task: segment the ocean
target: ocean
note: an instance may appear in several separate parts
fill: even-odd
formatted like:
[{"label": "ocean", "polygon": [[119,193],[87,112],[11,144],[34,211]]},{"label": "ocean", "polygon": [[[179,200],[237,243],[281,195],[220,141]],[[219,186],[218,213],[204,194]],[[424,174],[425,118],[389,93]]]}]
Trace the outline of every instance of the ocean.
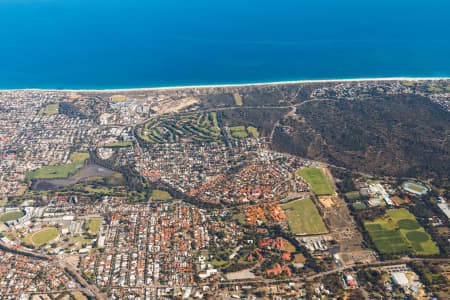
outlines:
[{"label": "ocean", "polygon": [[264,82],[312,79],[367,78],[380,77],[438,77],[450,76],[450,0],[364,0],[318,0],[314,1],[296,0],[260,1],[246,0],[127,0],[0,0],[0,89],[27,88],[88,89],[133,88],[190,85]]}]

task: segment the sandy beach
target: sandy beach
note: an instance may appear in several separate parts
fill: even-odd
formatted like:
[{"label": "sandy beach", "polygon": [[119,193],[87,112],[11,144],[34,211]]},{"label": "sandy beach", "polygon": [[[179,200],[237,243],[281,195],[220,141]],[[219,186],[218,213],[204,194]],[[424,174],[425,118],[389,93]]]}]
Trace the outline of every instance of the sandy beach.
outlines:
[{"label": "sandy beach", "polygon": [[140,88],[96,89],[38,89],[34,88],[28,89],[14,89],[18,90],[53,91],[79,93],[89,93],[93,92],[102,93],[112,93],[144,91],[154,91],[175,90],[190,89],[213,88],[228,88],[232,87],[259,86],[270,86],[279,85],[325,83],[353,82],[388,81],[427,81],[450,80],[450,77],[388,77],[384,78],[365,78],[343,79],[310,80],[284,81],[267,82],[257,83],[222,84],[202,85],[173,86],[163,87]]}]

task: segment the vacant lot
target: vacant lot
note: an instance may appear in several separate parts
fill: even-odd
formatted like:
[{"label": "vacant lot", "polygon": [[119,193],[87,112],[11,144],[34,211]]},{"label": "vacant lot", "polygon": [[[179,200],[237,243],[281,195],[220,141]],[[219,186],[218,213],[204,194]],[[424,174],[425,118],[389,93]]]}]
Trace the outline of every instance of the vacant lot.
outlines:
[{"label": "vacant lot", "polygon": [[158,190],[153,190],[152,193],[152,199],[156,201],[168,200],[172,198],[170,194],[166,191]]},{"label": "vacant lot", "polygon": [[242,98],[239,93],[234,93],[236,94],[233,94],[235,100],[235,104],[238,106],[242,106],[243,104]]},{"label": "vacant lot", "polygon": [[393,209],[387,210],[384,217],[373,221],[366,221],[364,224],[372,239],[377,249],[382,253],[403,253],[425,255],[439,254],[439,249],[425,230],[417,221],[415,217],[406,209],[402,208],[400,209]]},{"label": "vacant lot", "polygon": [[321,169],[313,168],[305,168],[298,171],[297,174],[307,181],[309,184],[312,192],[317,195],[334,195],[335,193],[333,189]]},{"label": "vacant lot", "polygon": [[115,95],[111,97],[111,101],[116,102],[124,102],[128,100],[129,99],[125,96],[121,95]]},{"label": "vacant lot", "polygon": [[52,227],[45,229],[33,234],[31,238],[33,243],[37,245],[41,245],[49,242],[56,238],[59,234],[59,232],[56,228]]},{"label": "vacant lot", "polygon": [[24,214],[22,211],[18,210],[19,211],[14,211],[6,213],[0,216],[0,221],[4,223],[11,221],[14,221],[24,216]]},{"label": "vacant lot", "polygon": [[308,198],[308,199],[299,200],[289,203],[282,205],[283,210],[285,211],[290,229],[293,234],[318,234],[328,232],[317,209],[312,200]]},{"label": "vacant lot", "polygon": [[63,165],[47,166],[31,172],[27,174],[27,178],[32,179],[47,179],[62,178],[66,178],[75,173],[79,169],[83,167],[84,163],[89,157],[89,153],[72,153],[70,157],[72,163],[65,164]]}]

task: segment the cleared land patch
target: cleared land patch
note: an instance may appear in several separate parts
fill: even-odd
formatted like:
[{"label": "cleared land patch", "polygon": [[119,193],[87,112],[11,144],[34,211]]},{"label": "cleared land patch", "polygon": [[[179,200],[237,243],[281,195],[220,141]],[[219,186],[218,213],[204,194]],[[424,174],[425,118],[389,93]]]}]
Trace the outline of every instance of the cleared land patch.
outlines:
[{"label": "cleared land patch", "polygon": [[439,249],[435,243],[432,240],[428,233],[425,232],[424,228],[420,226],[415,217],[407,209],[402,208],[398,209],[388,209],[384,217],[373,221],[367,221],[363,223],[376,247],[381,253],[385,253],[398,254],[402,253],[413,254],[428,255],[439,254]]},{"label": "cleared land patch", "polygon": [[158,190],[153,190],[152,193],[152,199],[156,201],[159,201],[168,200],[172,198],[170,194],[166,191]]},{"label": "cleared land patch", "polygon": [[321,169],[313,168],[304,168],[296,172],[300,176],[304,179],[309,183],[312,192],[317,195],[334,195],[335,193],[333,189]]},{"label": "cleared land patch", "polygon": [[115,95],[111,97],[111,101],[116,102],[124,102],[128,100],[129,99],[125,96],[121,95]]},{"label": "cleared land patch", "polygon": [[4,223],[11,221],[15,221],[24,216],[24,214],[22,211],[18,210],[18,211],[7,212],[7,213],[1,215],[0,217],[0,221]]},{"label": "cleared land patch", "polygon": [[299,200],[285,204],[281,205],[287,217],[288,222],[290,229],[293,234],[318,234],[327,232],[327,230],[318,211],[316,207],[311,199],[307,198],[308,199]]},{"label": "cleared land patch", "polygon": [[84,163],[89,157],[89,153],[72,153],[70,157],[71,163],[65,164],[63,165],[47,166],[34,171],[27,173],[26,177],[30,179],[47,179],[62,178],[66,178],[71,175],[75,173],[79,169],[83,167]]},{"label": "cleared land patch", "polygon": [[233,96],[235,100],[235,104],[238,106],[242,106],[243,104],[242,98],[239,93],[235,93],[234,95],[233,93]]}]

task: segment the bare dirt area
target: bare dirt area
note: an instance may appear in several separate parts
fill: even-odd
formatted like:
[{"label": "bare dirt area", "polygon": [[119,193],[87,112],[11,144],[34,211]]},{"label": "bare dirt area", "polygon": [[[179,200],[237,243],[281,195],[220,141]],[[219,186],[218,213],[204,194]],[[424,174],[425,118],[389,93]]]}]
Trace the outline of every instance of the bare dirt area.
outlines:
[{"label": "bare dirt area", "polygon": [[324,208],[328,208],[335,207],[336,204],[339,203],[339,198],[336,196],[319,196],[318,199],[320,203]]},{"label": "bare dirt area", "polygon": [[160,102],[151,107],[151,109],[155,111],[158,114],[175,113],[180,111],[192,105],[200,103],[199,99],[192,97],[187,97],[189,98],[184,98],[179,100],[173,101],[168,101]]},{"label": "bare dirt area", "polygon": [[335,180],[330,171],[327,167],[323,167],[322,170],[324,173],[327,179],[332,187],[335,191],[337,190]]},{"label": "bare dirt area", "polygon": [[339,255],[345,265],[349,265],[357,263],[368,263],[372,262],[376,260],[376,258],[372,250],[361,250],[361,251],[341,252]]},{"label": "bare dirt area", "polygon": [[341,248],[341,251],[362,251],[361,245],[362,243],[362,238],[361,234],[358,230],[356,225],[344,200],[337,196],[320,196],[318,199],[319,206],[322,213],[323,219],[330,231],[330,236],[333,240],[337,241]]}]

